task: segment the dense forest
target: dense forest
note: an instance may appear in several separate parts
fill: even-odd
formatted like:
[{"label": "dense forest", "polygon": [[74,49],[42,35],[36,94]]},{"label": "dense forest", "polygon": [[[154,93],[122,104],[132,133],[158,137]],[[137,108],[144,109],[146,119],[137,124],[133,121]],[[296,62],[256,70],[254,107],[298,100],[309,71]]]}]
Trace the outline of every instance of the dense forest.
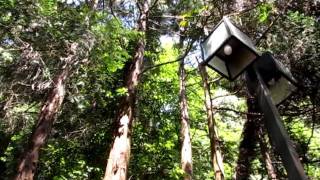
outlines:
[{"label": "dense forest", "polygon": [[320,1],[313,0],[123,0],[0,0],[0,179],[32,180],[37,179],[67,180],[72,179],[97,179],[114,180],[137,179],[145,180],[152,179],[287,179],[288,175],[277,151],[271,144],[262,120],[262,114],[249,105],[252,99],[242,76],[231,82],[203,65],[200,48],[200,44],[223,17],[227,16],[254,41],[257,49],[262,52],[269,51],[290,70],[298,84],[298,89],[288,99],[277,106],[283,122],[306,173],[310,179],[320,179]]}]

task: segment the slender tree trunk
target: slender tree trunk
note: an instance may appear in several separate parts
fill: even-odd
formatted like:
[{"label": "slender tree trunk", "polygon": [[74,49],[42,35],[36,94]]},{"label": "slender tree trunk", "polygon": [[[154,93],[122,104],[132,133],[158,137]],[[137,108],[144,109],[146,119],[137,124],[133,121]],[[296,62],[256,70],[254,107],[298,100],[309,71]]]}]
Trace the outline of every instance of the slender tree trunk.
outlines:
[{"label": "slender tree trunk", "polygon": [[0,132],[1,135],[0,140],[1,140],[0,143],[1,141],[0,148],[0,157],[4,155],[5,152],[11,141],[12,134],[5,135],[7,134]]},{"label": "slender tree trunk", "polygon": [[[138,42],[132,64],[129,69],[126,80],[126,87],[128,91],[127,95],[123,98],[119,108],[118,114],[115,120],[116,126],[116,130],[114,133],[114,141],[111,148],[105,173],[104,180],[126,180],[127,176],[128,166],[130,157],[131,135],[132,126],[134,119],[133,115],[134,113],[134,109],[136,93],[136,88],[138,84],[139,80],[139,75],[142,71],[145,46],[145,41],[142,37]],[[146,0],[142,3],[139,3],[140,11],[140,15],[138,23],[139,31],[145,33],[146,29],[146,25],[149,8],[148,0]]]},{"label": "slender tree trunk", "polygon": [[247,99],[248,111],[247,120],[244,126],[244,128],[242,134],[242,141],[240,142],[238,159],[236,168],[236,172],[235,179],[240,180],[245,179],[249,179],[249,175],[251,168],[251,162],[255,155],[255,149],[257,142],[257,127],[258,129],[257,123],[259,120],[259,116],[256,115],[258,111],[256,110],[258,109],[257,104],[254,99],[255,98],[249,98]]},{"label": "slender tree trunk", "polygon": [[44,145],[47,138],[50,133],[53,122],[58,111],[62,103],[65,93],[65,82],[69,74],[69,71],[67,67],[66,69],[62,70],[60,74],[55,78],[54,83],[54,88],[50,92],[48,97],[41,110],[40,117],[39,115],[38,123],[35,129],[31,138],[31,143],[28,149],[24,155],[18,167],[18,172],[16,180],[29,180],[33,179],[38,161],[40,148]]},{"label": "slender tree trunk", "polygon": [[184,179],[188,180],[192,179],[192,151],[190,133],[189,117],[188,113],[188,109],[186,91],[186,82],[185,84],[186,78],[186,73],[184,67],[184,59],[182,59],[180,63],[179,70],[180,89],[179,96],[180,104],[180,108],[181,128],[180,133],[182,145],[181,150],[181,160],[182,170],[183,170],[185,174]]},{"label": "slender tree trunk", "polygon": [[204,94],[205,94],[205,104],[207,115],[207,120],[209,132],[209,136],[211,148],[211,156],[212,166],[214,170],[215,174],[215,180],[222,180],[224,179],[224,175],[223,160],[221,153],[219,139],[215,123],[213,106],[211,100],[210,88],[208,80],[208,75],[205,66],[199,64],[199,70],[202,77]]},{"label": "slender tree trunk", "polygon": [[[4,156],[7,149],[11,141],[12,134],[7,134],[3,132],[0,132],[1,137],[0,138],[0,143],[1,141],[0,148],[0,157]],[[6,170],[6,163],[4,161],[0,160],[0,178],[3,175]]]},{"label": "slender tree trunk", "polygon": [[258,138],[260,147],[260,151],[265,164],[269,179],[277,179],[277,174],[275,169],[272,164],[272,161],[271,156],[269,152],[270,152],[267,145],[266,139],[264,137],[264,132],[262,127],[261,125],[258,131]]},{"label": "slender tree trunk", "polygon": [[62,103],[65,96],[65,86],[66,82],[70,75],[71,70],[73,65],[83,58],[87,58],[89,52],[93,46],[94,40],[89,34],[85,34],[83,39],[80,40],[80,43],[71,43],[69,50],[69,56],[64,59],[65,63],[65,66],[55,78],[53,82],[53,88],[48,94],[48,96],[41,110],[38,120],[38,122],[35,128],[31,137],[29,145],[25,152],[22,156],[20,163],[18,165],[18,171],[15,180],[32,180],[35,173],[37,164],[39,159],[39,153],[40,149],[45,143],[51,131],[56,115],[60,108]]}]

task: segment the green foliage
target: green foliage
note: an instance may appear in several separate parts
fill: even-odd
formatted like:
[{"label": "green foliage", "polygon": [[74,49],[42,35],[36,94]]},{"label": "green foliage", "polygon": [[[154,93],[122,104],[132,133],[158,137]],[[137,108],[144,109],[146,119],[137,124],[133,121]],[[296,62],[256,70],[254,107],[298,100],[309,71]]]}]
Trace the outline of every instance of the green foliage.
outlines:
[{"label": "green foliage", "polygon": [[53,14],[57,13],[57,0],[39,0],[39,4],[40,12],[44,15],[48,16],[51,15],[55,15]]},{"label": "green foliage", "polygon": [[[106,70],[112,74],[118,70],[122,69],[125,63],[131,56],[126,49],[129,45],[130,41],[133,41],[137,35],[137,33],[124,29],[118,21],[113,19],[103,24],[99,23],[92,27],[93,32],[96,34],[98,41],[99,41],[97,45],[96,52],[94,52],[94,59],[100,59],[104,62],[106,66]],[[101,13],[99,19],[103,17]]]},{"label": "green foliage", "polygon": [[306,163],[305,164],[304,166],[306,170],[306,173],[311,177],[320,177],[320,174],[318,169],[317,168],[319,164],[318,160],[319,160],[320,156],[320,152],[319,148],[320,144],[319,137],[320,139],[320,132],[317,128],[315,130],[313,126],[311,130],[308,123],[306,125],[305,121],[301,121],[301,120],[306,117],[302,117],[300,118],[296,118],[288,122],[287,126],[291,135],[291,137],[296,143],[295,145],[297,150],[299,154],[303,154],[302,161]]},{"label": "green foliage", "polygon": [[[179,159],[178,134],[177,108],[178,78],[176,74],[177,64],[175,63],[174,65],[170,65],[156,69],[150,70],[149,75],[144,80],[145,83],[139,88],[139,95],[138,99],[139,105],[139,116],[135,124],[135,132],[133,136],[133,155],[132,163],[130,167],[130,171],[135,179],[147,179],[151,178],[156,179],[161,179],[165,178],[174,179],[180,179],[181,175],[181,170],[178,163]],[[172,48],[172,44],[167,44],[160,55],[158,63],[161,63],[174,60],[178,55],[176,49]],[[139,167],[135,165],[139,163]],[[161,89],[157,88],[161,86]]]},{"label": "green foliage", "polygon": [[14,58],[12,53],[9,51],[0,47],[0,52],[1,66],[6,66],[7,64],[11,64],[13,62],[13,58]]},{"label": "green foliage", "polygon": [[98,180],[97,175],[101,176],[102,172],[103,173],[101,168],[94,166],[90,166],[87,161],[85,157],[79,153],[79,149],[82,149],[81,145],[73,141],[67,141],[59,138],[59,144],[53,142],[48,144],[44,150],[44,154],[42,160],[43,163],[39,164],[40,168],[45,169],[37,176],[40,178],[45,178],[50,177],[57,180],[74,179],[88,179],[88,178],[92,179],[96,178]]},{"label": "green foliage", "polygon": [[273,9],[273,4],[269,3],[264,3],[258,6],[258,19],[260,23],[262,23],[268,20],[268,18]]}]

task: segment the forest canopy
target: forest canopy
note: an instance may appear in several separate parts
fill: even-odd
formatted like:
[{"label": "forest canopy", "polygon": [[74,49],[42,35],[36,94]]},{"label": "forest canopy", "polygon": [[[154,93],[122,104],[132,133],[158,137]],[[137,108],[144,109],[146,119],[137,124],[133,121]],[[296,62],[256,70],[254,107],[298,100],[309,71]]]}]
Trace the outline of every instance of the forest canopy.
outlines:
[{"label": "forest canopy", "polygon": [[296,159],[301,162],[306,175],[311,179],[320,179],[320,2],[316,0],[294,0],[284,1],[262,0],[106,0],[1,0],[0,6],[0,179],[32,180],[37,179],[67,180],[72,179],[103,179],[108,180],[147,179],[288,179],[288,174],[276,149],[270,139],[263,121],[264,115],[256,106],[254,95],[248,89],[244,75],[231,82],[213,70],[204,66],[200,48],[200,44],[216,26],[223,17],[227,17],[242,31],[250,37],[259,52],[271,52],[273,56],[292,72],[298,88],[290,97],[277,106],[283,124],[290,138],[290,143],[297,153]]}]

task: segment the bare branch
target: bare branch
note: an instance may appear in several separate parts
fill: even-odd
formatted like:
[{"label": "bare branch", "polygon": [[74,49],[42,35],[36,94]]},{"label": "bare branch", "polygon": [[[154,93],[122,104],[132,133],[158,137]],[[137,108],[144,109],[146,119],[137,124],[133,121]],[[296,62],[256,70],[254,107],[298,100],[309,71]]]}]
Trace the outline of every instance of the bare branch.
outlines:
[{"label": "bare branch", "polygon": [[139,74],[142,74],[149,70],[165,65],[180,61],[186,57],[190,51],[195,41],[196,40],[192,40],[189,44],[184,54],[177,59],[175,60],[162,63],[154,65],[154,66],[147,67]]},{"label": "bare branch", "polygon": [[156,6],[158,2],[158,0],[155,0],[155,1],[151,6],[149,9],[149,11],[156,7]]},{"label": "bare branch", "polygon": [[113,8],[113,0],[109,0],[109,7],[111,15],[117,20],[120,25],[121,23],[118,18],[115,14]]},{"label": "bare branch", "polygon": [[137,0],[136,4],[139,10],[139,12],[142,12],[142,8],[140,2],[138,1]]},{"label": "bare branch", "polygon": [[218,108],[214,107],[213,109],[217,110],[218,111],[229,111],[234,112],[238,114],[245,115],[253,115],[262,116],[262,115],[261,113],[247,112],[239,111],[231,108],[223,107]]},{"label": "bare branch", "polygon": [[255,45],[259,45],[259,44],[263,38],[265,38],[267,33],[270,31],[273,26],[281,16],[285,14],[286,11],[290,4],[291,4],[292,0],[290,0],[285,6],[282,13],[279,13],[275,18],[269,25],[267,29],[263,32],[259,39],[255,42]]},{"label": "bare branch", "polygon": [[[223,95],[213,97],[211,100],[212,101],[216,99],[224,97],[229,96],[235,95],[241,91],[242,87],[242,86],[238,88],[240,89],[238,89],[234,92]],[[220,78],[218,79],[217,80],[217,81],[221,79]]]},{"label": "bare branch", "polygon": [[253,10],[259,6],[259,5],[263,3],[261,2],[254,4],[253,6],[248,8],[241,11],[231,13],[226,15],[227,16],[236,16],[244,14],[251,11],[252,10]]}]

